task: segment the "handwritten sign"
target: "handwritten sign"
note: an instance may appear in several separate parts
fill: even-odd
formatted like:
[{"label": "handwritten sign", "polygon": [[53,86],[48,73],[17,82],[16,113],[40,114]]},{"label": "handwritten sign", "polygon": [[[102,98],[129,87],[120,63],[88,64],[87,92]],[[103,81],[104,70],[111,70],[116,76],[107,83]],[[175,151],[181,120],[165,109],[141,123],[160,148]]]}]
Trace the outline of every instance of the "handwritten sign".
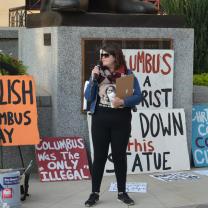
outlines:
[{"label": "handwritten sign", "polygon": [[[128,174],[148,173],[155,172],[160,172],[182,170],[190,170],[189,157],[187,145],[187,140],[185,120],[185,114],[183,109],[161,109],[159,110],[140,110],[137,112],[132,114],[132,128],[131,137],[128,144],[127,153]],[[109,149],[108,159],[105,168],[105,175],[108,175],[114,173],[114,168],[111,151]],[[91,145],[91,152],[93,155],[93,149]]]},{"label": "handwritten sign", "polygon": [[90,179],[90,174],[89,169],[86,152],[84,144],[83,139],[79,137],[65,137],[61,138],[43,138],[40,144],[36,145],[36,158],[38,165],[40,178],[42,182],[55,181],[80,180],[85,179]]},{"label": "handwritten sign", "polygon": [[[131,137],[127,149],[128,171],[129,174],[145,173],[156,172],[173,171],[178,170],[190,170],[189,157],[187,145],[187,140],[185,120],[185,114],[183,109],[161,109],[159,110],[141,110],[133,114],[132,121],[132,128]],[[111,173],[113,169],[114,171],[111,155],[109,155],[108,160],[106,167],[106,173]]]},{"label": "handwritten sign", "polygon": [[0,79],[0,146],[28,145],[35,144],[39,144],[39,135],[37,123],[36,95],[35,92],[35,84],[33,78],[30,76],[1,76]]},{"label": "handwritten sign", "polygon": [[194,174],[187,172],[177,172],[173,173],[162,173],[150,175],[152,177],[159,180],[166,182],[178,181],[183,180],[187,180],[194,181],[199,179],[200,177]]},{"label": "handwritten sign", "polygon": [[158,50],[150,49],[152,50],[142,49],[123,49],[123,51],[127,65],[127,68],[130,68],[134,73],[137,78],[138,78],[142,92],[143,98],[144,98],[137,108],[144,109],[148,108],[150,109],[169,108],[173,108],[173,100],[172,102],[173,94],[173,84],[174,62],[174,50]]},{"label": "handwritten sign", "polygon": [[195,166],[198,167],[208,166],[208,105],[196,105],[193,107],[192,116],[192,152]]},{"label": "handwritten sign", "polygon": [[[147,183],[130,182],[129,182],[127,182],[126,185],[126,189],[125,191],[129,193],[131,192],[131,193],[135,192],[136,193],[146,193],[147,191]],[[112,182],[109,189],[109,192],[118,192],[117,185],[117,183],[116,182]]]}]

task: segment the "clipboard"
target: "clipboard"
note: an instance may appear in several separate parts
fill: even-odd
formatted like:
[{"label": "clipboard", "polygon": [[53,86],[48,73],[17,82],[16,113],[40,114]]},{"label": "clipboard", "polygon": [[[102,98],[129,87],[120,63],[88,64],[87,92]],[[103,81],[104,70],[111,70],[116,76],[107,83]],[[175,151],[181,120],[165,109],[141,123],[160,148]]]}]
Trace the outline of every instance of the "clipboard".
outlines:
[{"label": "clipboard", "polygon": [[116,79],[116,96],[122,99],[123,99],[129,96],[133,95],[133,91],[134,75],[132,74],[130,75],[124,76]]}]

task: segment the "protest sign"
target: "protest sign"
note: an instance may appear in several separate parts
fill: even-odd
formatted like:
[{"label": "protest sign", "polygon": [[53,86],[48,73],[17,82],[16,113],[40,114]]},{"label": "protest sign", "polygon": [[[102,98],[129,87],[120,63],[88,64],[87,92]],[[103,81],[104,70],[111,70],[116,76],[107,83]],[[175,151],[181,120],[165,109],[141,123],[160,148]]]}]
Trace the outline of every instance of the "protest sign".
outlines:
[{"label": "protest sign", "polygon": [[[132,121],[132,128],[131,137],[127,149],[128,171],[129,174],[156,172],[172,171],[179,170],[190,170],[189,157],[187,145],[186,125],[185,120],[185,114],[183,109],[161,109],[159,110],[140,110],[133,114]],[[110,173],[114,171],[111,155],[110,153],[106,167],[105,172]]]},{"label": "protest sign", "polygon": [[39,143],[39,135],[37,123],[36,95],[35,92],[35,84],[33,78],[30,76],[22,76],[1,76],[0,81],[0,146],[28,145],[37,144]]},{"label": "protest sign", "polygon": [[179,181],[183,180],[187,180],[192,181],[200,179],[200,177],[194,174],[186,172],[177,172],[173,173],[162,173],[158,174],[158,173],[151,175],[150,176],[156,179],[166,182]]},{"label": "protest sign", "polygon": [[[147,183],[131,182],[127,182],[126,185],[126,189],[125,191],[129,193],[131,192],[132,193],[146,193],[147,191]],[[109,192],[118,192],[117,185],[117,183],[116,182],[112,182],[110,185]]]},{"label": "protest sign", "polygon": [[[128,170],[128,174],[148,173],[153,172],[160,172],[182,170],[190,170],[189,157],[187,145],[186,125],[185,120],[185,114],[183,109],[161,109],[159,110],[140,110],[137,112],[132,114],[132,130],[130,139],[128,145],[127,152]],[[108,159],[105,168],[105,175],[110,175],[108,174],[114,173],[114,167],[111,152],[109,149]],[[91,151],[93,155],[93,150],[91,145]]]},{"label": "protest sign", "polygon": [[172,50],[140,49],[123,49],[123,51],[127,65],[127,68],[130,68],[134,73],[138,80],[142,91],[143,99],[141,103],[139,104],[138,109],[144,109],[148,108],[150,109],[169,108],[173,108],[173,84],[174,62],[174,51]]},{"label": "protest sign", "polygon": [[40,179],[42,182],[57,181],[76,180],[89,179],[90,175],[85,146],[82,138],[78,137],[62,137],[60,138],[43,138],[40,143],[41,144],[36,145],[36,159],[38,164],[39,170]]},{"label": "protest sign", "polygon": [[208,166],[208,105],[196,105],[193,107],[192,118],[192,151],[194,162],[195,167],[199,167]]}]

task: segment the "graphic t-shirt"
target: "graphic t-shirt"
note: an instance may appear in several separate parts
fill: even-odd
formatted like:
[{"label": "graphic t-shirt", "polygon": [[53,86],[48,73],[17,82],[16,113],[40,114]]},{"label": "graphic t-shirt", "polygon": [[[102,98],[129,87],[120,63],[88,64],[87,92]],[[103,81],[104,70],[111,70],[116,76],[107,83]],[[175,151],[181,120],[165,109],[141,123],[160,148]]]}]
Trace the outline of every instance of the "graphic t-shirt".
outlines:
[{"label": "graphic t-shirt", "polygon": [[109,107],[113,108],[112,103],[112,101],[116,95],[116,86],[115,81],[116,83],[116,78],[118,78],[125,75],[123,67],[121,69],[115,72],[111,73],[108,69],[100,70],[100,73],[98,81],[99,83],[99,93],[100,100],[99,105],[105,107]]},{"label": "graphic t-shirt", "polygon": [[101,86],[100,84],[99,90],[100,102],[100,106],[108,107],[112,107],[112,101],[116,94],[116,88],[115,84],[102,84]]}]

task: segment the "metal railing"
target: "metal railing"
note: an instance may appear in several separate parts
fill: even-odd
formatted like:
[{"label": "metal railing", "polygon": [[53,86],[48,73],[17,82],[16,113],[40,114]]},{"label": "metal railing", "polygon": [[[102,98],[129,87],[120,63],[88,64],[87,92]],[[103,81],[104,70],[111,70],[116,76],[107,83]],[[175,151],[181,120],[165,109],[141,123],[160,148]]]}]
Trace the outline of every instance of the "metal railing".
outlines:
[{"label": "metal railing", "polygon": [[26,22],[26,18],[27,12],[25,8],[25,6],[21,6],[21,7],[10,8],[9,11],[9,27],[24,27]]}]

